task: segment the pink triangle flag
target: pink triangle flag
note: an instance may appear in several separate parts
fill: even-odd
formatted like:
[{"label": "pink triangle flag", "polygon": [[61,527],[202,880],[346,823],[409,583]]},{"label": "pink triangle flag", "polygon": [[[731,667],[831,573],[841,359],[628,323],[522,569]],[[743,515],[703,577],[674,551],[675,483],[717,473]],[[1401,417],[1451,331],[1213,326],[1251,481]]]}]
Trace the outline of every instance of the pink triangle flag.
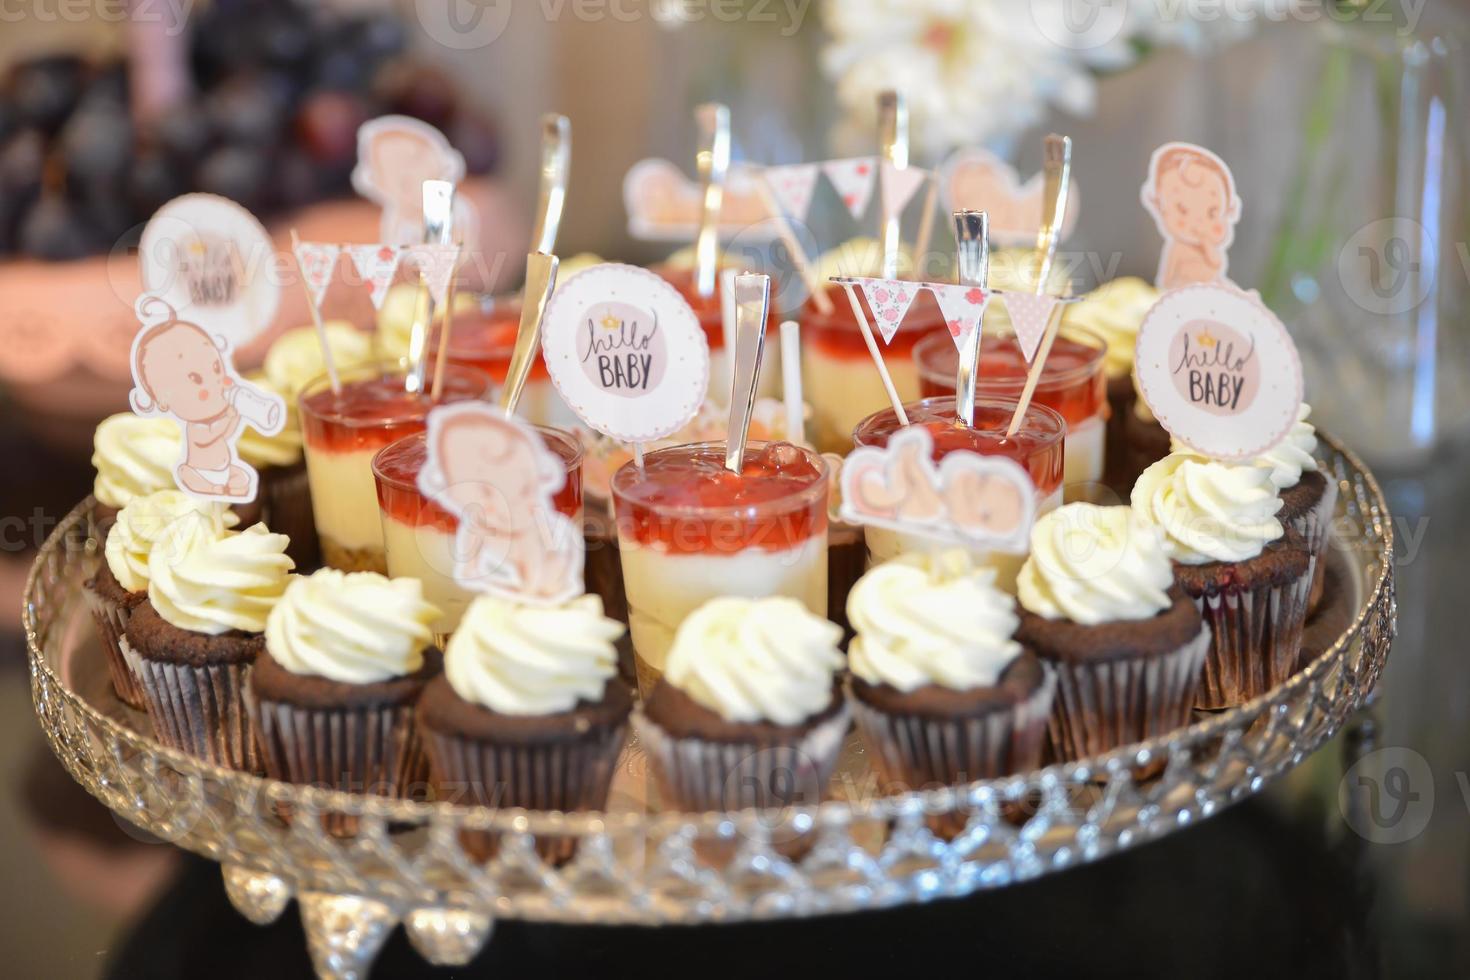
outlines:
[{"label": "pink triangle flag", "polygon": [[857,281],[867,300],[885,344],[891,341],[918,292],[918,287],[912,282],[874,278],[864,278]]},{"label": "pink triangle flag", "polygon": [[409,261],[420,268],[427,281],[430,293],[436,304],[443,304],[447,301],[448,288],[457,268],[460,249],[458,244],[429,244],[412,245],[407,248]]},{"label": "pink triangle flag", "polygon": [[818,164],[798,164],[794,165],[774,166],[765,168],[763,177],[784,211],[801,221],[806,220],[819,171]]},{"label": "pink triangle flag", "polygon": [[897,168],[884,160],[881,172],[883,204],[891,215],[901,213],[915,192],[924,182],[928,175],[926,171],[915,167]]},{"label": "pink triangle flag", "polygon": [[968,341],[981,326],[984,314],[990,295],[985,289],[975,286],[935,283],[926,283],[938,303],[952,339],[957,349],[963,352]]},{"label": "pink triangle flag", "polygon": [[875,161],[871,158],[852,158],[825,161],[819,166],[854,218],[859,218],[865,210],[873,190],[875,174]]},{"label": "pink triangle flag", "polygon": [[1060,301],[1059,297],[1050,295],[1008,291],[999,293],[1017,336],[1023,353],[1028,363],[1032,361],[1049,322],[1054,308]]},{"label": "pink triangle flag", "polygon": [[403,251],[402,247],[379,243],[346,245],[345,249],[359,276],[369,287],[371,300],[375,309],[380,309],[389,287],[393,280]]},{"label": "pink triangle flag", "polygon": [[319,308],[326,289],[330,283],[341,249],[338,244],[306,241],[298,241],[293,248],[302,272],[310,299],[314,306]]}]

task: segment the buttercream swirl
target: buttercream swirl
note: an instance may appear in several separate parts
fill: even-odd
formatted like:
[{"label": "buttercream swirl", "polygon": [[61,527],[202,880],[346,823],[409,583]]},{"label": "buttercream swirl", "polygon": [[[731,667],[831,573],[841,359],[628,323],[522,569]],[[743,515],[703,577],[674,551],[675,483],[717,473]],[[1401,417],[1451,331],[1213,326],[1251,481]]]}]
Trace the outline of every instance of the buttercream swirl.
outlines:
[{"label": "buttercream swirl", "polygon": [[1161,529],[1138,519],[1127,505],[1106,507],[1073,502],[1038,518],[1031,532],[1031,551],[1018,576],[1018,598],[1022,607],[1048,620],[1066,620],[1083,625],[1149,618],[1172,605],[1167,592],[1174,580]]},{"label": "buttercream swirl", "polygon": [[136,497],[122,508],[107,538],[104,553],[109,569],[122,587],[131,592],[145,592],[148,588],[150,555],[159,547],[169,548],[174,558],[185,553],[198,541],[220,537],[238,522],[237,516],[222,504],[203,501],[178,490],[161,490],[148,495]]},{"label": "buttercream swirl", "polygon": [[1108,377],[1122,378],[1129,375],[1133,367],[1137,334],[1144,316],[1157,301],[1160,294],[1156,288],[1141,278],[1128,276],[1110,280],[1084,296],[1081,301],[1065,308],[1064,324],[1082,327],[1098,335],[1106,344],[1104,367]]},{"label": "buttercream swirl", "polygon": [[[314,326],[308,325],[285,331],[277,337],[268,350],[262,366],[262,374],[274,391],[284,397],[294,410],[296,399],[309,382],[326,372],[320,339]],[[372,337],[344,320],[330,320],[322,324],[333,355],[334,366],[341,372],[372,361]]]},{"label": "buttercream swirl", "polygon": [[174,470],[181,457],[181,433],[178,423],[167,417],[144,418],[130,413],[119,413],[104,419],[95,430],[92,464],[96,471],[94,494],[99,502],[112,508],[122,508],[134,498],[176,486]]},{"label": "buttercream swirl", "polygon": [[1234,464],[1182,453],[1173,453],[1149,466],[1136,481],[1131,496],[1133,509],[1143,520],[1162,528],[1169,557],[1186,564],[1244,561],[1261,553],[1266,544],[1283,536],[1283,527],[1274,515],[1282,504],[1268,468],[1249,462]]},{"label": "buttercream swirl", "polygon": [[617,669],[616,642],[625,630],[622,624],[605,616],[600,596],[587,594],[556,606],[520,604],[488,593],[473,600],[450,640],[445,653],[445,676],[453,691],[465,700],[505,715],[548,715],[572,710],[579,701],[599,702]]},{"label": "buttercream swirl", "polygon": [[195,542],[184,552],[172,547],[155,547],[149,559],[150,601],[163,619],[182,629],[216,636],[232,630],[258,633],[264,630],[268,615],[286,589],[294,563],[285,553],[288,536],[269,532],[262,523],[241,532]]},{"label": "buttercream swirl", "polygon": [[961,690],[994,685],[1005,668],[1021,653],[1021,645],[1012,638],[1019,621],[1012,598],[994,586],[994,570],[978,566],[969,552],[955,549],[933,554],[908,554],[870,569],[853,588],[847,602],[848,617],[857,634],[849,646],[849,665],[854,674],[872,684],[885,684],[906,693],[930,684]]},{"label": "buttercream swirl", "polygon": [[676,633],[665,670],[665,680],[725,720],[736,723],[768,722],[792,726],[828,708],[832,704],[834,676],[843,666],[841,628],[806,609],[800,601],[789,597],[751,598],[728,596],[709,600],[686,617]]},{"label": "buttercream swirl", "polygon": [[[1279,490],[1285,490],[1295,486],[1301,480],[1302,472],[1317,472],[1318,465],[1315,455],[1317,440],[1315,427],[1307,420],[1310,414],[1310,406],[1304,402],[1300,406],[1297,419],[1278,443],[1252,460],[1256,465],[1270,468],[1272,484]],[[1175,451],[1190,451],[1171,439],[1171,444]]]},{"label": "buttercream swirl", "polygon": [[369,684],[411,674],[423,666],[423,651],[434,639],[429,625],[442,613],[424,598],[422,582],[413,578],[389,578],[375,572],[346,573],[333,569],[322,569],[309,576],[294,576],[282,597],[270,611],[265,628],[266,651],[281,667],[294,674],[322,677],[348,684]]}]

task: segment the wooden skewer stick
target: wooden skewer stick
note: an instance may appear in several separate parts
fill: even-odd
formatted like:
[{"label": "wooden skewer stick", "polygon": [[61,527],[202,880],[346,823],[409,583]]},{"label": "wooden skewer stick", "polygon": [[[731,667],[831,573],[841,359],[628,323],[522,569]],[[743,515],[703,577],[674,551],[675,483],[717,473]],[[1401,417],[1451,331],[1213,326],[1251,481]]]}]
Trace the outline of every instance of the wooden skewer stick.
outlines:
[{"label": "wooden skewer stick", "polygon": [[907,427],[909,421],[866,317],[859,302],[853,283],[842,283],[844,289],[884,388],[900,424]]},{"label": "wooden skewer stick", "polygon": [[299,241],[297,230],[293,227],[290,232],[293,253],[307,298],[309,308],[322,352],[323,360],[333,394],[340,394],[342,387],[319,308],[312,295],[310,286],[306,280],[306,274],[297,252]]}]

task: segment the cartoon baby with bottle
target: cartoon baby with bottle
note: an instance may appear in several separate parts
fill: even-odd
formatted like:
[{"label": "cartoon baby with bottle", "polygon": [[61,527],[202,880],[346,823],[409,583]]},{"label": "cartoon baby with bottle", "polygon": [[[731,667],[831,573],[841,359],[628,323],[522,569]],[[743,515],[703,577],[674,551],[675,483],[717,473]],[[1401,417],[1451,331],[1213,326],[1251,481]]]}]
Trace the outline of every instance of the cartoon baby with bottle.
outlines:
[{"label": "cartoon baby with bottle", "polygon": [[1229,168],[1217,155],[1197,145],[1175,142],[1162,145],[1152,153],[1148,178],[1141,191],[1141,199],[1165,240],[1155,284],[1161,291],[1198,283],[1232,284],[1226,275],[1228,263],[1227,250],[1233,240],[1235,226],[1241,215],[1241,205]]},{"label": "cartoon baby with bottle", "polygon": [[196,496],[231,502],[247,502],[255,498],[258,472],[240,459],[235,445],[245,424],[268,436],[279,434],[285,422],[285,407],[281,399],[241,380],[230,362],[228,346],[222,338],[212,336],[197,324],[180,320],[172,307],[159,297],[144,295],[135,307],[142,326],[132,345],[133,388],[129,399],[135,413],[145,416],[168,415],[179,421],[184,436],[183,454],[174,474],[180,488]]}]

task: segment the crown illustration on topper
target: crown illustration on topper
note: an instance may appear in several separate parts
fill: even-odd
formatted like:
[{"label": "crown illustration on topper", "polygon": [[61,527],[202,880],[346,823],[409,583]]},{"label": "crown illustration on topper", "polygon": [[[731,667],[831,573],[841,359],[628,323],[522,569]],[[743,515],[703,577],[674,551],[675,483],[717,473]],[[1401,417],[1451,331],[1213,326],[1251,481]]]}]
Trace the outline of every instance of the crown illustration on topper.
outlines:
[{"label": "crown illustration on topper", "polygon": [[622,321],[611,313],[607,313],[600,321],[601,326],[606,330],[611,331],[619,329],[622,325]]},{"label": "crown illustration on topper", "polygon": [[1196,338],[1196,343],[1203,347],[1212,347],[1217,344],[1217,340],[1210,332],[1207,326],[1202,331]]}]

